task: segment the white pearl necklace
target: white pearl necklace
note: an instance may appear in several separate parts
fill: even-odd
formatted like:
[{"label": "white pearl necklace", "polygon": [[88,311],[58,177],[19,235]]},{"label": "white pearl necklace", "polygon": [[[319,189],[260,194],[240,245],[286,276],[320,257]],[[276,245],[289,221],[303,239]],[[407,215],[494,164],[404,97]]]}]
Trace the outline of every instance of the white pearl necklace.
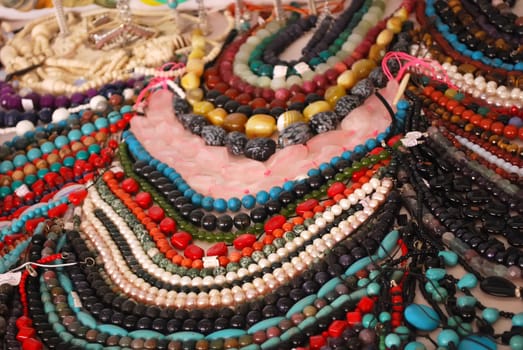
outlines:
[{"label": "white pearl necklace", "polygon": [[[364,222],[385,200],[385,196],[393,186],[392,179],[384,179],[371,197],[367,196],[363,187],[344,200],[327,211],[319,218],[293,242],[288,242],[285,247],[278,249],[277,253],[271,254],[264,262],[260,261],[257,268],[279,261],[293,251],[323,228],[345,209],[358,202],[358,197],[362,197],[361,201],[365,209],[356,213],[343,221],[328,234],[316,239],[295,257],[272,272],[243,285],[219,290],[214,289],[209,292],[189,293],[170,291],[152,286],[132,273],[102,223],[94,216],[93,209],[98,208],[104,210],[117,226],[124,238],[133,235],[132,231],[114,211],[110,214],[109,206],[103,202],[95,190],[91,187],[83,208],[87,219],[82,221],[81,227],[98,252],[109,278],[125,293],[142,301],[170,307],[189,308],[211,306],[231,306],[236,303],[254,299],[283,284],[302,271],[316,259],[322,257],[327,249],[334,247],[336,243],[344,239]],[[247,276],[248,270],[228,273],[224,276],[208,276],[204,278],[172,275],[158,267],[154,267],[152,263],[146,266],[156,278],[173,279],[183,285],[199,287],[223,283]],[[151,258],[143,251],[136,256],[139,261],[146,261]],[[139,243],[130,246],[137,251],[141,248]]]}]

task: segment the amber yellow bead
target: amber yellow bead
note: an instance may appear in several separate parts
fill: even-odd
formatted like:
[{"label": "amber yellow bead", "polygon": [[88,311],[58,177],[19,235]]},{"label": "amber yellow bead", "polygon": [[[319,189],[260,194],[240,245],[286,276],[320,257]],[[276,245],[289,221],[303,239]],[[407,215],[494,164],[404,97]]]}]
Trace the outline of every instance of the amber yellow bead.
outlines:
[{"label": "amber yellow bead", "polygon": [[10,177],[6,175],[0,175],[0,186],[10,186],[12,181],[11,177]]},{"label": "amber yellow bead", "polygon": [[205,54],[205,50],[202,48],[195,48],[191,50],[191,52],[188,57],[189,60],[194,59],[200,59],[204,58]]},{"label": "amber yellow bead", "polygon": [[16,181],[21,181],[23,180],[25,176],[23,171],[21,170],[14,170],[12,174],[11,175],[12,179]]},{"label": "amber yellow bead", "polygon": [[199,59],[189,59],[186,66],[186,71],[192,73],[193,73],[198,76],[202,76],[204,69],[204,64],[203,60]]},{"label": "amber yellow bead", "polygon": [[403,21],[398,17],[392,17],[387,21],[386,25],[387,29],[391,30],[392,32],[396,34],[400,32],[403,24]]},{"label": "amber yellow bead", "polygon": [[380,45],[387,46],[392,40],[394,36],[394,33],[389,29],[386,29],[382,30],[376,39],[376,43]]},{"label": "amber yellow bead", "polygon": [[186,98],[188,102],[192,105],[202,100],[203,98],[203,90],[199,88],[194,88],[196,89],[192,89],[186,92]]},{"label": "amber yellow bead", "polygon": [[193,106],[193,112],[197,114],[206,115],[215,109],[214,105],[211,102],[207,101],[198,101],[200,102],[196,102]]},{"label": "amber yellow bead", "polygon": [[86,136],[88,137],[85,137],[82,141],[83,144],[87,147],[95,143],[96,143],[96,139],[95,138],[91,136]]},{"label": "amber yellow bead", "polygon": [[339,75],[337,79],[337,84],[340,86],[345,89],[350,89],[355,85],[357,81],[357,77],[353,70],[348,70]]},{"label": "amber yellow bead", "polygon": [[401,7],[401,8],[397,10],[394,14],[394,17],[397,17],[403,21],[405,21],[408,19],[409,15],[409,14],[405,7]]},{"label": "amber yellow bead", "polygon": [[231,113],[225,117],[222,127],[229,132],[234,131],[244,132],[245,130],[245,125],[247,122],[248,118],[245,114],[239,113]]},{"label": "amber yellow bead", "polygon": [[49,153],[46,159],[49,164],[51,164],[56,163],[61,161],[59,160],[61,160],[59,155],[54,153]]},{"label": "amber yellow bead", "polygon": [[473,130],[475,126],[473,124],[469,123],[465,125],[464,130],[467,132],[469,132]]},{"label": "amber yellow bead", "polygon": [[275,119],[271,116],[266,114],[257,114],[250,117],[246,123],[245,128],[246,134],[248,138],[263,137],[269,137],[273,134],[276,129],[276,123]]},{"label": "amber yellow bead", "polygon": [[37,169],[35,165],[31,163],[26,163],[28,164],[24,165],[23,170],[24,174],[27,175],[36,174],[38,169]]},{"label": "amber yellow bead", "polygon": [[454,98],[457,93],[458,92],[454,89],[450,89],[450,88],[445,91],[445,96],[450,98]]},{"label": "amber yellow bead", "polygon": [[191,39],[191,43],[192,49],[205,49],[206,40],[205,39],[202,35],[196,34],[197,35],[192,35]]},{"label": "amber yellow bead", "polygon": [[352,71],[356,74],[356,78],[359,82],[359,80],[367,77],[370,73],[376,66],[376,64],[373,60],[367,59],[362,59],[355,62],[352,67]]},{"label": "amber yellow bead", "polygon": [[181,82],[182,87],[186,90],[197,89],[200,85],[200,77],[196,74],[193,72],[188,72],[182,77]]},{"label": "amber yellow bead", "polygon": [[455,123],[457,123],[461,121],[461,118],[457,115],[452,115],[450,118],[450,122]]},{"label": "amber yellow bead", "polygon": [[207,119],[214,125],[221,126],[224,122],[224,120],[227,115],[228,114],[226,110],[222,108],[216,108],[207,113]]},{"label": "amber yellow bead", "polygon": [[326,101],[322,100],[318,101],[317,101],[310,104],[304,109],[303,114],[307,120],[309,120],[315,115],[318,113],[322,112],[329,111],[332,109],[330,104]]},{"label": "amber yellow bead", "polygon": [[334,107],[339,98],[340,98],[346,95],[346,92],[345,88],[340,85],[334,85],[330,87],[325,91],[325,100],[332,106],[330,107]]},{"label": "amber yellow bead", "polygon": [[381,60],[384,56],[386,52],[384,46],[376,44],[375,44],[373,45],[372,45],[369,51],[368,57],[372,60],[377,62]]},{"label": "amber yellow bead", "polygon": [[307,121],[302,113],[298,111],[294,110],[290,110],[283,113],[278,117],[277,123],[277,127],[278,131],[282,131],[288,126],[295,123],[300,122],[305,122]]}]

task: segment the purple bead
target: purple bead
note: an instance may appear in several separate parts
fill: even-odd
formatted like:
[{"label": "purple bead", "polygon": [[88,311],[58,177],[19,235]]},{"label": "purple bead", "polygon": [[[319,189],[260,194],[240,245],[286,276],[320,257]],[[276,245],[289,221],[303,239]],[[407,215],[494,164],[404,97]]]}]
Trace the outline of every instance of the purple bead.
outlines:
[{"label": "purple bead", "polygon": [[9,85],[6,85],[0,89],[0,95],[9,94],[15,94],[15,90]]},{"label": "purple bead", "polygon": [[7,108],[9,96],[11,96],[8,94],[0,94],[0,106],[3,108]]},{"label": "purple bead", "polygon": [[68,108],[70,105],[70,101],[68,97],[66,96],[57,96],[55,99],[55,104],[56,108]]},{"label": "purple bead", "polygon": [[135,85],[133,84],[137,81],[133,78],[129,79],[126,83],[126,86],[129,88],[131,88]]},{"label": "purple bead", "polygon": [[86,97],[84,94],[80,93],[74,93],[71,97],[71,104],[74,106],[79,105],[84,103]]},{"label": "purple bead", "polygon": [[54,96],[50,94],[46,94],[46,95],[41,96],[40,101],[40,106],[43,108],[54,108]]},{"label": "purple bead", "polygon": [[509,121],[509,125],[513,125],[519,128],[523,126],[523,120],[519,117],[512,117]]},{"label": "purple bead", "polygon": [[22,110],[22,107],[21,100],[20,96],[12,94],[13,95],[10,95],[7,101],[7,108],[10,109]]},{"label": "purple bead", "polygon": [[90,98],[94,97],[94,96],[98,95],[98,91],[96,89],[92,88],[91,88],[86,91],[86,94],[89,99]]},{"label": "purple bead", "polygon": [[39,109],[39,104],[41,96],[37,93],[35,92],[31,92],[24,96],[24,99],[29,99],[32,101],[34,109]]}]

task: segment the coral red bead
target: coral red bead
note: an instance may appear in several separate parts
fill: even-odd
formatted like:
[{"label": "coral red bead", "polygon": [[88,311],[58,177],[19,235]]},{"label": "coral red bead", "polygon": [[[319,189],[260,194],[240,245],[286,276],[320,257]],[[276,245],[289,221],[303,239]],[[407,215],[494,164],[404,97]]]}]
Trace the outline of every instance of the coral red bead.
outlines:
[{"label": "coral red bead", "polygon": [[282,215],[276,215],[267,220],[267,221],[264,226],[264,229],[267,234],[272,234],[273,231],[280,228],[284,225],[286,221],[286,217]]},{"label": "coral red bead", "polygon": [[512,125],[506,125],[503,130],[503,135],[507,138],[512,140],[516,138],[518,134],[518,129],[516,126]]},{"label": "coral red bead", "polygon": [[252,97],[250,94],[243,92],[245,93],[242,93],[237,96],[236,96],[235,100],[239,103],[243,105],[245,105],[249,103],[252,99]]},{"label": "coral red bead", "polygon": [[134,193],[138,192],[139,188],[139,184],[138,183],[135,179],[131,178],[126,178],[128,179],[123,180],[121,184],[122,189],[126,192],[130,194],[134,194]]},{"label": "coral red bead", "polygon": [[372,311],[374,306],[374,302],[371,298],[367,297],[364,297],[358,302],[357,307],[360,311],[364,313],[368,313]]},{"label": "coral red bead", "polygon": [[286,101],[290,98],[291,94],[289,90],[285,88],[281,88],[275,91],[275,98],[278,99],[285,101]]},{"label": "coral red bead", "polygon": [[34,328],[27,326],[23,326],[18,329],[18,334],[17,332],[16,339],[21,342],[22,342],[26,339],[30,338],[34,338],[36,336],[36,332]]},{"label": "coral red bead", "polygon": [[239,236],[233,241],[233,243],[234,247],[239,250],[243,249],[243,248],[252,246],[256,240],[256,236],[252,234],[243,234]]},{"label": "coral red bead", "polygon": [[26,316],[20,316],[16,321],[16,327],[19,329],[23,327],[31,327],[33,323],[32,324],[32,319]]},{"label": "coral red bead", "polygon": [[361,312],[357,311],[352,311],[354,312],[348,312],[346,315],[348,324],[352,327],[353,326],[362,322],[362,316]]},{"label": "coral red bead", "polygon": [[491,124],[491,128],[490,128],[492,132],[498,135],[500,135],[503,133],[504,125],[503,123],[499,122],[495,122]]},{"label": "coral red bead", "polygon": [[148,213],[149,217],[154,221],[156,222],[160,222],[165,216],[164,210],[161,207],[157,206],[153,206],[149,208]]},{"label": "coral red bead", "polygon": [[189,233],[181,231],[176,233],[172,236],[170,240],[173,247],[174,247],[181,250],[186,248],[192,240],[192,236]]},{"label": "coral red bead", "polygon": [[343,183],[339,182],[334,182],[327,190],[327,195],[332,198],[338,194],[343,193],[343,192],[346,188],[346,187]]},{"label": "coral red bead", "polygon": [[326,346],[326,340],[323,336],[319,335],[314,335],[316,336],[311,336],[309,340],[310,349],[313,350],[318,350],[324,346],[325,344]]},{"label": "coral red bead", "polygon": [[152,204],[152,197],[150,193],[146,192],[141,192],[135,195],[135,201],[141,208],[145,209],[149,208]]},{"label": "coral red bead", "polygon": [[328,329],[328,333],[330,337],[340,337],[345,329],[349,326],[348,325],[347,321],[339,320],[334,320],[330,325]]},{"label": "coral red bead", "polygon": [[192,244],[188,246],[187,247],[184,251],[184,253],[185,257],[186,257],[193,260],[200,259],[204,256],[204,250],[200,247],[196,245]]},{"label": "coral red bead", "polygon": [[166,217],[160,222],[159,227],[162,232],[166,234],[170,234],[176,231],[176,223],[172,218]]},{"label": "coral red bead", "polygon": [[79,205],[83,202],[87,195],[88,194],[86,189],[81,189],[83,190],[76,191],[72,193],[68,196],[69,201],[74,205],[78,206]]},{"label": "coral red bead", "polygon": [[265,108],[267,104],[266,100],[260,97],[256,97],[258,98],[253,99],[250,103],[251,108],[255,109],[258,108]]},{"label": "coral red bead", "polygon": [[222,242],[219,242],[210,247],[207,251],[207,256],[226,256],[228,252],[228,249],[226,244]]},{"label": "coral red bead", "polygon": [[296,208],[296,214],[301,215],[308,211],[312,211],[319,203],[318,200],[314,199],[309,199],[299,204]]},{"label": "coral red bead", "polygon": [[22,343],[22,350],[43,350],[44,348],[43,344],[38,340],[34,338],[26,338]]}]

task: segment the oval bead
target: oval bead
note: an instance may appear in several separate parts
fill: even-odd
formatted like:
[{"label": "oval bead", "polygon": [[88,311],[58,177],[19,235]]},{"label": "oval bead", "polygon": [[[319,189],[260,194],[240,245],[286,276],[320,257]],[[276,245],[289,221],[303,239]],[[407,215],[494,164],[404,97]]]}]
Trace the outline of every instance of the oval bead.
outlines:
[{"label": "oval bead", "polygon": [[425,345],[419,342],[415,341],[411,342],[409,342],[405,347],[404,349],[407,350],[426,350],[426,349]]},{"label": "oval bead", "polygon": [[247,330],[247,334],[253,334],[258,331],[267,329],[271,327],[276,326],[283,320],[286,319],[282,316],[277,316],[279,317],[275,317],[267,319],[257,323],[252,326]]},{"label": "oval bead", "polygon": [[399,232],[396,230],[392,231],[386,235],[379,247],[378,250],[377,254],[380,259],[383,259],[389,256],[393,251],[396,245],[399,238]]},{"label": "oval bead", "polygon": [[466,288],[471,289],[477,286],[478,281],[475,275],[471,273],[466,273],[466,274],[462,276],[460,280],[458,281],[457,286],[459,289]]},{"label": "oval bead", "polygon": [[280,132],[290,125],[299,122],[306,122],[307,120],[304,116],[303,114],[298,111],[294,110],[290,110],[283,113],[278,117],[277,122],[277,128]]},{"label": "oval bead", "polygon": [[360,259],[354,263],[345,271],[345,275],[347,276],[351,276],[370,265],[373,261],[377,260],[377,256],[373,255],[375,256],[371,256],[365,257]]},{"label": "oval bead", "polygon": [[281,342],[281,340],[279,336],[278,336],[270,338],[261,345],[261,349],[265,350],[266,349],[270,349],[280,344]]},{"label": "oval bead", "polygon": [[231,113],[225,117],[221,126],[227,131],[231,132],[232,131],[244,132],[245,130],[245,124],[247,123],[248,119],[246,115],[241,113]]},{"label": "oval bead", "polygon": [[257,114],[250,117],[245,125],[245,131],[248,138],[263,137],[269,137],[273,134],[276,129],[276,121],[272,116],[264,114]]},{"label": "oval bead", "polygon": [[310,104],[303,110],[303,114],[305,118],[308,122],[312,117],[318,113],[323,112],[329,111],[332,109],[330,105],[327,101],[319,100],[321,101],[316,101]]},{"label": "oval bead", "polygon": [[459,298],[458,296],[456,303],[458,307],[475,306],[477,301],[475,297],[471,296],[460,296]]},{"label": "oval bead", "polygon": [[482,318],[486,321],[491,324],[495,323],[499,318],[499,310],[498,310],[494,308],[485,308],[482,312]]},{"label": "oval bead", "polygon": [[523,325],[523,313],[519,313],[515,315],[514,315],[512,319],[512,325],[518,327],[522,327]]},{"label": "oval bead", "polygon": [[321,287],[317,294],[318,298],[322,298],[326,296],[325,295],[334,290],[336,286],[342,282],[343,281],[339,278],[337,277],[330,280]]},{"label": "oval bead", "polygon": [[158,332],[150,330],[137,330],[129,333],[128,336],[135,339],[137,338],[150,339],[163,339],[164,335]]},{"label": "oval bead", "polygon": [[438,281],[442,279],[443,279],[446,274],[446,270],[439,268],[429,268],[426,272],[426,276],[429,280]]},{"label": "oval bead", "polygon": [[458,350],[475,350],[479,348],[486,350],[496,350],[497,346],[495,342],[488,338],[481,336],[473,335],[465,338],[460,341],[458,348]]},{"label": "oval bead", "polygon": [[206,336],[205,339],[209,340],[224,339],[237,338],[246,334],[248,333],[244,330],[240,329],[223,329],[225,330],[220,330],[212,333]]},{"label": "oval bead", "polygon": [[307,306],[312,305],[317,298],[321,298],[318,293],[318,296],[312,294],[300,300],[292,306],[289,310],[286,315],[287,318],[291,318],[290,317],[298,312],[300,312]]},{"label": "oval bead", "polygon": [[128,331],[118,326],[107,324],[102,324],[97,327],[97,329],[101,332],[107,333],[111,335],[114,335],[122,337],[128,335]]},{"label": "oval bead", "polygon": [[79,311],[76,315],[77,319],[84,325],[87,327],[94,329],[94,327],[95,329],[97,324],[95,319],[90,315],[82,311]]},{"label": "oval bead", "polygon": [[452,343],[455,345],[459,344],[459,336],[454,330],[450,329],[444,329],[438,334],[437,338],[437,342],[439,346],[447,347],[448,345]]},{"label": "oval bead", "polygon": [[458,261],[458,257],[457,254],[451,251],[440,251],[438,254],[438,256],[442,257],[444,261],[445,265],[452,267],[457,265]]},{"label": "oval bead", "polygon": [[170,340],[179,341],[197,341],[203,339],[204,339],[204,335],[200,333],[196,332],[187,331],[183,331],[181,332],[176,332],[166,336],[166,339]]},{"label": "oval bead", "polygon": [[428,306],[420,304],[411,304],[405,308],[404,313],[405,319],[414,327],[420,330],[429,331],[433,331],[439,326],[440,320],[439,316],[434,309]]}]

